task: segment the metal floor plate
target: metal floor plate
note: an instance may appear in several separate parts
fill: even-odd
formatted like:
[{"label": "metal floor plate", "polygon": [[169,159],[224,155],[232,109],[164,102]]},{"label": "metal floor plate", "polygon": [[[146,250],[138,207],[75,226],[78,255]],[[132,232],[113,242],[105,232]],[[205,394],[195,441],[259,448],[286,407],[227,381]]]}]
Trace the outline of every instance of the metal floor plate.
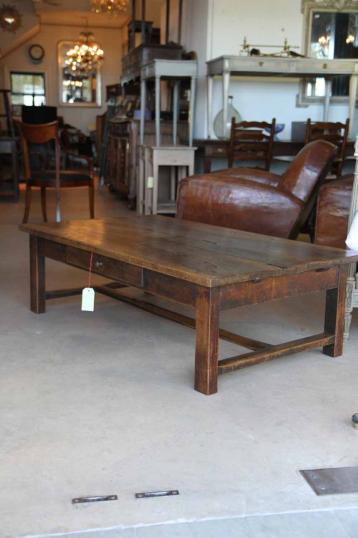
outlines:
[{"label": "metal floor plate", "polygon": [[306,470],[300,470],[300,472],[317,495],[326,495],[341,494],[358,493],[358,467],[343,467],[339,468],[330,468]]}]

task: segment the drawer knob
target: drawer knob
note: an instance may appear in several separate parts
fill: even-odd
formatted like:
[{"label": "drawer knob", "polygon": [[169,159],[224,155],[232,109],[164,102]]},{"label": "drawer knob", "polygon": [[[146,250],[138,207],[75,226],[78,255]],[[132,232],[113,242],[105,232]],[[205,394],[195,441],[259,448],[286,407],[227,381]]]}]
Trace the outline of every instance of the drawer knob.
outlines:
[{"label": "drawer knob", "polygon": [[101,261],[96,261],[95,263],[95,267],[98,268],[102,268],[103,266],[103,262]]}]

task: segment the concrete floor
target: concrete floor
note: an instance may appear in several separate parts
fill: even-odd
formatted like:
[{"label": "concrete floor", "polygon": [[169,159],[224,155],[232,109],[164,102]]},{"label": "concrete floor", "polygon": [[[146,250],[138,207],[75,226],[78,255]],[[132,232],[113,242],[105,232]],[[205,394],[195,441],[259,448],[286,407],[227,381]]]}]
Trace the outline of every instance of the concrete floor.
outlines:
[{"label": "concrete floor", "polygon": [[[358,412],[357,314],[353,321],[352,333],[342,358],[331,359],[314,350],[221,376],[218,394],[207,398],[193,390],[194,331],[103,297],[97,297],[95,313],[81,313],[78,297],[49,302],[47,314],[37,316],[28,309],[28,236],[17,229],[23,210],[22,199],[19,204],[0,203],[1,348],[0,375],[1,450],[0,467],[0,538],[12,538],[48,535],[97,538],[232,538],[358,537],[358,495],[316,497],[297,471],[308,468],[358,465],[358,432],[350,426],[351,413]],[[264,340],[277,342],[319,331],[322,326],[323,302],[321,294],[225,312],[221,326]],[[85,285],[87,274],[55,262],[47,263],[48,288]],[[87,199],[84,190],[63,194],[64,218],[87,218]],[[126,210],[125,204],[106,192],[97,194],[97,216],[114,216]],[[93,494],[118,494],[117,502],[73,506],[72,497]],[[171,488],[181,490],[178,497],[136,500],[134,492]],[[237,347],[223,343],[221,353],[229,356]],[[40,212],[36,195],[32,220],[40,220]]]}]

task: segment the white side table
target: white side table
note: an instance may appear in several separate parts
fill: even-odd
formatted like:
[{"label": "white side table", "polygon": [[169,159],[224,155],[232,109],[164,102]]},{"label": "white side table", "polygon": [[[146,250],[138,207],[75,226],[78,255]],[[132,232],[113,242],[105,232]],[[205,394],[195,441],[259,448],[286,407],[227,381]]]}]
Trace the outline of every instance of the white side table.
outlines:
[{"label": "white side table", "polygon": [[147,87],[147,81],[151,79],[155,79],[155,112],[156,134],[156,146],[161,146],[160,119],[161,85],[161,80],[172,80],[174,83],[173,96],[173,144],[177,144],[178,103],[179,105],[179,86],[183,79],[190,79],[190,90],[189,113],[188,124],[189,122],[189,146],[192,146],[195,104],[196,88],[196,81],[198,74],[198,64],[197,60],[172,60],[156,59],[141,67],[141,111],[140,134],[140,143],[144,144],[145,118]]},{"label": "white side table", "polygon": [[[154,214],[175,214],[176,210],[176,197],[177,185],[183,178],[194,174],[194,160],[196,147],[184,146],[145,146],[140,146],[139,163],[139,178],[137,192],[137,213],[147,215]],[[169,200],[164,203],[159,203],[158,199],[159,183],[159,169],[163,166],[170,167],[170,193]]]}]

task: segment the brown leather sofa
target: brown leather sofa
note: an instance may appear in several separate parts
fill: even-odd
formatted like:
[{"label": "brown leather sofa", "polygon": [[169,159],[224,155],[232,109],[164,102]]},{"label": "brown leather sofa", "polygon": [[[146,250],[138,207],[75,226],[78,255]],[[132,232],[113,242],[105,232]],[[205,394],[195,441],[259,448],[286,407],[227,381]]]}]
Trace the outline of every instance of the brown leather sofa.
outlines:
[{"label": "brown leather sofa", "polygon": [[315,234],[315,243],[322,245],[341,248],[345,248],[345,241],[348,230],[348,222],[351,200],[354,175],[345,176],[338,180],[330,182],[322,186],[319,192],[317,203]]},{"label": "brown leather sofa", "polygon": [[178,194],[177,215],[180,218],[286,238],[296,238],[302,226],[312,209],[317,191],[329,168],[336,152],[335,146],[326,141],[315,141],[305,146],[299,153],[282,176],[261,170],[249,168],[233,168],[199,176],[192,176],[181,181]]}]

